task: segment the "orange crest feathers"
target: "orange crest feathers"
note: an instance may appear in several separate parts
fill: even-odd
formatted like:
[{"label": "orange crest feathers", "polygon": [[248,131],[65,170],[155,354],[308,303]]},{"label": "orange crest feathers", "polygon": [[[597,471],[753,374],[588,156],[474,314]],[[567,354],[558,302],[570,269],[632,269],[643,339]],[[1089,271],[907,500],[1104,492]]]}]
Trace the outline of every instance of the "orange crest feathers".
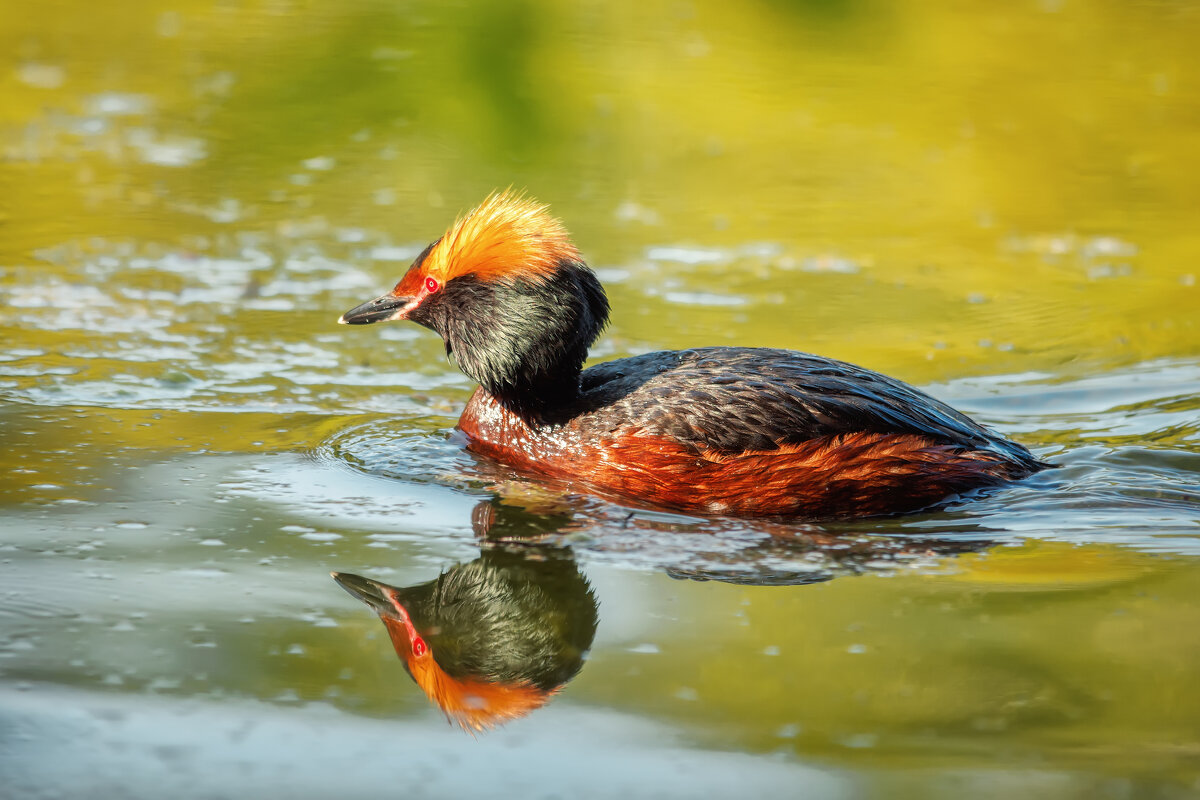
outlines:
[{"label": "orange crest feathers", "polygon": [[580,256],[562,223],[548,213],[548,207],[516,193],[507,191],[491,194],[481,205],[456,221],[449,231],[436,243],[423,263],[421,271],[443,283],[455,277],[472,274],[486,280],[519,277],[548,276],[558,269],[559,262],[565,259],[580,260]]}]

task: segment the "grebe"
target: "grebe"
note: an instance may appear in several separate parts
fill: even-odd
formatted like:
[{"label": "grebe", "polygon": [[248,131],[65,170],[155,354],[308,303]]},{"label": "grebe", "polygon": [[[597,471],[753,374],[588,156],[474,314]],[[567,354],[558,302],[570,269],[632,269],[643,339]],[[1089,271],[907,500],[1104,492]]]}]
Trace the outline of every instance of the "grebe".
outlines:
[{"label": "grebe", "polygon": [[705,514],[817,519],[843,519],[920,510],[966,491],[1022,478],[1048,466],[1019,444],[1000,437],[959,412],[900,381],[851,364],[793,351],[766,348],[714,347],[652,353],[582,368],[588,349],[608,321],[609,305],[605,292],[559,222],[542,205],[513,193],[496,193],[458,221],[420,254],[391,292],[344,313],[339,323],[358,324],[407,319],[436,331],[458,367],[479,384],[457,423],[472,451],[522,469],[651,506]]},{"label": "grebe", "polygon": [[529,553],[487,549],[475,561],[454,566],[432,581],[404,589],[352,574],[333,572],[332,577],[352,596],[366,603],[381,619],[406,670],[430,700],[441,707],[447,718],[469,731],[480,731],[525,715],[547,703],[580,671],[586,652],[590,649],[598,623],[598,605],[593,591],[567,551],[539,550]]}]

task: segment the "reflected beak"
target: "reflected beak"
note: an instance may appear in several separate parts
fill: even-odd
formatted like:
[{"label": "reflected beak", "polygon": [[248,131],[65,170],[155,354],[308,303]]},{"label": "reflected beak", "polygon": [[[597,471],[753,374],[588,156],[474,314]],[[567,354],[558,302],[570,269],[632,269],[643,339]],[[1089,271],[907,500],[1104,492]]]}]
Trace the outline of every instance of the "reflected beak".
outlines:
[{"label": "reflected beak", "polygon": [[344,313],[338,320],[339,324],[363,324],[400,319],[404,319],[413,306],[415,298],[403,297],[398,297],[388,294],[362,304]]},{"label": "reflected beak", "polygon": [[397,615],[396,607],[386,594],[384,590],[385,585],[357,575],[347,573],[331,572],[332,576],[338,584],[352,596],[368,605],[379,615],[393,617]]}]

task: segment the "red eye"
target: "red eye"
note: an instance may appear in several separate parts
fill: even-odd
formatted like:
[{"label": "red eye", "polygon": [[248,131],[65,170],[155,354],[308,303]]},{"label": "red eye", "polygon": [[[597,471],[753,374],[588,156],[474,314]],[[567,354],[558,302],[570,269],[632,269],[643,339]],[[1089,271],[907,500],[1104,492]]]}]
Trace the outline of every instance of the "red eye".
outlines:
[{"label": "red eye", "polygon": [[[412,649],[414,656],[419,657],[425,654],[427,650],[427,646],[423,639],[416,637],[412,643]],[[436,287],[436,282],[433,283]]]},{"label": "red eye", "polygon": [[439,284],[437,280],[431,276],[426,278],[424,284],[426,290],[430,293],[436,292],[439,288]]}]

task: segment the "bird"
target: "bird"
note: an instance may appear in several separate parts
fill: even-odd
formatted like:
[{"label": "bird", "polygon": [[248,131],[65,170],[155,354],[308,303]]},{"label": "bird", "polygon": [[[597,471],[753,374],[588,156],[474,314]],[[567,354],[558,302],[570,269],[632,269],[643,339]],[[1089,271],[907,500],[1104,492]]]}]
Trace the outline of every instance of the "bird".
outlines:
[{"label": "bird", "polygon": [[510,190],[493,193],[424,249],[390,292],[347,311],[338,322],[351,325],[408,319],[440,335],[448,357],[478,385],[457,422],[468,450],[518,469],[635,506],[703,515],[814,521],[854,519],[919,511],[1025,477],[1052,465],[940,401],[898,379],[831,358],[778,348],[724,346],[653,352],[583,367],[589,349],[608,323],[610,308],[606,293],[559,220],[542,203]]},{"label": "bird", "polygon": [[552,699],[581,669],[598,625],[598,604],[592,589],[569,553],[543,549],[512,552],[495,548],[484,550],[478,559],[451,567],[434,580],[404,589],[350,573],[334,572],[330,576],[352,596],[368,605],[381,619],[407,672],[432,702],[442,709],[448,720],[475,734],[529,714]]}]

